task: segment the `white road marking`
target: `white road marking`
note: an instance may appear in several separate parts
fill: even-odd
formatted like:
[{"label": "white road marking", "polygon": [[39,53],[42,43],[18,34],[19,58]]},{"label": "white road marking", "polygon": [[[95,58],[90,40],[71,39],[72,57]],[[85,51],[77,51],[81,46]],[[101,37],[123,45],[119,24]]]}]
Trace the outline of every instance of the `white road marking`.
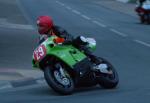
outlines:
[{"label": "white road marking", "polygon": [[71,7],[67,6],[65,7],[69,10],[71,10]]},{"label": "white road marking", "polygon": [[8,22],[4,23],[6,24],[0,23],[0,27],[7,28],[17,29],[21,29],[34,30],[34,27],[32,25],[28,25],[16,24],[6,23]]},{"label": "white road marking", "polygon": [[16,24],[8,22],[6,18],[0,18],[0,27],[5,28],[19,29],[26,29],[33,30],[35,28],[31,25],[27,25],[21,24]]},{"label": "white road marking", "polygon": [[61,2],[57,1],[56,2],[56,3],[61,4]]},{"label": "white road marking", "polygon": [[101,27],[105,27],[107,26],[99,22],[94,20],[95,21],[91,21]]},{"label": "white road marking", "polygon": [[61,3],[62,6],[65,6],[65,4]]},{"label": "white road marking", "polygon": [[136,42],[145,46],[150,47],[150,44],[147,43],[140,40],[133,40]]},{"label": "white road marking", "polygon": [[101,27],[107,27],[107,26],[97,21],[93,20],[89,17],[76,10],[74,10],[70,7],[59,1],[57,1],[55,2],[61,5],[66,7],[64,8],[68,8],[67,9],[72,11],[74,13],[81,16],[82,17],[87,20],[91,20],[94,24],[96,24]]},{"label": "white road marking", "polygon": [[[73,13],[80,15],[81,13],[80,12],[76,10],[72,10]],[[90,19],[90,18],[89,17],[89,19]]]},{"label": "white road marking", "polygon": [[91,20],[91,18],[87,16],[82,14],[81,17],[85,18],[83,19]]},{"label": "white road marking", "polygon": [[65,6],[65,4],[61,2],[57,1],[55,2],[63,6]]},{"label": "white road marking", "polygon": [[119,36],[126,37],[127,37],[127,35],[118,31],[114,29],[110,29],[110,31],[111,31],[119,35]]},{"label": "white road marking", "polygon": [[59,3],[59,1],[56,1],[56,3]]}]

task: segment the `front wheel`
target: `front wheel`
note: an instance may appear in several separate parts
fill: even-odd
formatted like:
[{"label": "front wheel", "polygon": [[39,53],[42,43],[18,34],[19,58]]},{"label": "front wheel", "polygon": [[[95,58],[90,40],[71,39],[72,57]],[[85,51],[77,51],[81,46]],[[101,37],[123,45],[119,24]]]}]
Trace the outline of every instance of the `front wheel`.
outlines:
[{"label": "front wheel", "polygon": [[47,66],[44,71],[44,76],[46,80],[46,81],[51,88],[55,91],[61,94],[67,95],[72,93],[74,89],[74,82],[72,78],[69,74],[64,68],[64,67],[59,64],[60,65],[56,68],[55,66]]},{"label": "front wheel", "polygon": [[110,63],[106,60],[102,58],[99,57],[98,60],[99,58],[100,64],[103,63],[101,64],[106,64],[107,66],[107,71],[109,71],[109,73],[100,73],[100,74],[97,79],[99,84],[104,88],[111,89],[111,88],[115,88],[117,85],[119,81],[118,75],[116,70],[115,69],[111,64],[112,63]]}]

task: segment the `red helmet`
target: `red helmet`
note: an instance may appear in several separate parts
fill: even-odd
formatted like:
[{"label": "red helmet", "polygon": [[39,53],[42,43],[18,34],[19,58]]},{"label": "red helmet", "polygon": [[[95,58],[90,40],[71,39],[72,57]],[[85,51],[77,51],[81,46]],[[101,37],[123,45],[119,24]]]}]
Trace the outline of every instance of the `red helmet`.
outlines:
[{"label": "red helmet", "polygon": [[52,30],[53,25],[53,21],[51,17],[49,16],[40,16],[40,18],[39,16],[37,20],[38,32],[41,34],[47,34],[48,33],[51,28]]}]

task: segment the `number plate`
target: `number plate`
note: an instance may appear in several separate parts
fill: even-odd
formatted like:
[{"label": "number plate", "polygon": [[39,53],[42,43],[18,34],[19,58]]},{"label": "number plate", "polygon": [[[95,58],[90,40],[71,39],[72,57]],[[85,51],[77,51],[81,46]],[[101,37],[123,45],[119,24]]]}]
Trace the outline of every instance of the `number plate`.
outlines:
[{"label": "number plate", "polygon": [[40,45],[38,48],[37,47],[35,51],[34,49],[34,57],[35,61],[39,61],[45,57],[46,55],[46,49],[44,45]]}]

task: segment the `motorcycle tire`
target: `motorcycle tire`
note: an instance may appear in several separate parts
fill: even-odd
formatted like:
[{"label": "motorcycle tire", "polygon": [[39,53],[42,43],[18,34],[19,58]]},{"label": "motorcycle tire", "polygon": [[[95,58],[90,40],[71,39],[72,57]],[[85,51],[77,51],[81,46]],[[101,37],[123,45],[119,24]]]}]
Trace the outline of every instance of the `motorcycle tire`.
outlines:
[{"label": "motorcycle tire", "polygon": [[98,83],[99,83],[101,87],[108,89],[114,88],[118,85],[119,79],[118,74],[114,67],[113,67],[111,63],[110,63],[106,60],[103,58],[99,57],[99,61],[100,59],[101,63],[104,63],[108,65],[109,70],[111,70],[113,74],[104,74],[106,73],[99,75],[101,76],[96,79],[98,79]]},{"label": "motorcycle tire", "polygon": [[144,24],[145,22],[145,18],[143,14],[141,17],[140,15],[140,20],[141,24]]},{"label": "motorcycle tire", "polygon": [[[70,82],[68,86],[65,86],[59,83],[56,78],[55,79],[54,72],[55,68],[50,66],[47,66],[44,70],[44,76],[46,81],[51,88],[56,92],[63,95],[69,95],[73,93],[74,89],[74,82],[72,78],[71,77],[71,76],[68,77],[69,81]],[[70,74],[68,73],[67,73],[68,75]],[[67,72],[66,70],[65,72]]]}]

